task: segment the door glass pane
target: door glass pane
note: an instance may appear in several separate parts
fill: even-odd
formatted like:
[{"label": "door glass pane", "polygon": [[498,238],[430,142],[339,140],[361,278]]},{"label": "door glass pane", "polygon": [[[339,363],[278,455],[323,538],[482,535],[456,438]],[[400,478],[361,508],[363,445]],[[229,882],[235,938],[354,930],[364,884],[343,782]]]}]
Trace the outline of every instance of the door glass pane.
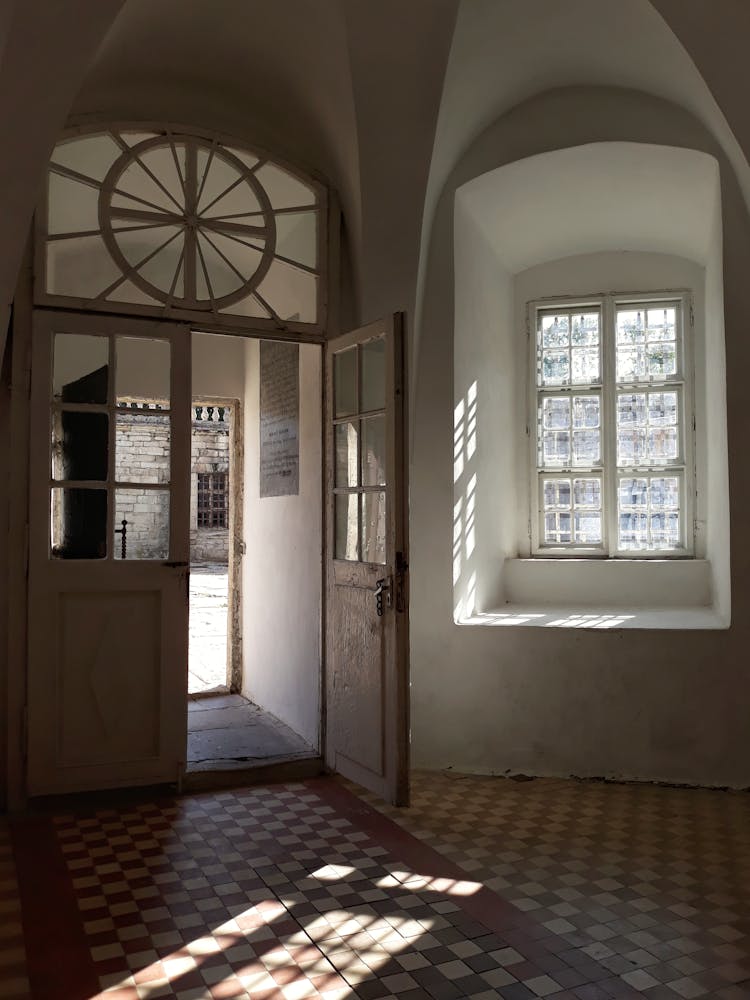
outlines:
[{"label": "door glass pane", "polygon": [[69,411],[53,411],[52,418],[52,478],[56,480],[106,480],[108,469],[108,415],[103,413]]},{"label": "door glass pane", "polygon": [[386,485],[385,415],[362,420],[362,485],[367,486]]},{"label": "door glass pane", "polygon": [[361,362],[362,372],[360,413],[385,408],[385,342],[383,337],[361,345]]},{"label": "door glass pane", "polygon": [[[113,553],[115,559],[163,560],[168,558],[169,550],[169,519],[170,497],[169,490],[126,489],[117,489],[116,496]],[[123,526],[126,530],[123,548]]]},{"label": "door glass pane", "polygon": [[117,412],[116,420],[115,475],[116,482],[151,483],[167,484],[170,480],[170,415],[150,408],[145,404],[139,407],[134,404]]},{"label": "door glass pane", "polygon": [[89,559],[104,558],[106,554],[107,494],[105,490],[54,487],[51,491],[50,505],[51,511],[51,554],[53,558],[66,559]]},{"label": "door glass pane", "polygon": [[64,402],[95,403],[107,403],[108,377],[109,340],[105,337],[71,334],[56,334],[54,340],[53,399]]},{"label": "door glass pane", "polygon": [[357,466],[358,422],[349,421],[335,426],[335,487],[354,487],[358,485]]},{"label": "door glass pane", "polygon": [[356,347],[334,354],[334,393],[335,417],[347,416],[357,412],[357,356]]},{"label": "door glass pane", "polygon": [[168,341],[154,339],[118,337],[116,341],[116,399],[118,404],[131,401],[156,403],[168,408],[170,399],[170,345]]},{"label": "door glass pane", "polygon": [[362,562],[384,564],[386,560],[385,543],[386,509],[386,499],[385,492],[363,493],[362,514]]},{"label": "door glass pane", "polygon": [[358,561],[359,556],[358,519],[358,494],[339,494],[334,496],[335,514],[335,545],[334,558],[342,560]]}]

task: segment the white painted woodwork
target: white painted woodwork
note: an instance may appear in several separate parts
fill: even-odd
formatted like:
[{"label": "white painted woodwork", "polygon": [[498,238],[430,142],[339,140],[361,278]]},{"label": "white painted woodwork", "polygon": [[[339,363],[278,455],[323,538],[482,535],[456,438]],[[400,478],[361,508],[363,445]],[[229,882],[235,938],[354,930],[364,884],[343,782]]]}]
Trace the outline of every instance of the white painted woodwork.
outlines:
[{"label": "white painted woodwork", "polygon": [[[406,565],[408,558],[406,511],[405,384],[402,319],[400,314],[331,340],[326,347],[326,504],[327,508],[326,557],[326,761],[328,766],[398,806],[408,803],[408,585]],[[385,339],[386,499],[385,565],[335,559],[334,486],[335,479],[333,366],[336,353],[381,337]],[[377,616],[375,589],[380,578],[390,582],[390,600],[384,600],[383,616]]]},{"label": "white painted woodwork", "polygon": [[[28,757],[28,794],[39,795],[179,780],[185,760],[188,632],[190,418],[190,347],[188,326],[173,324],[35,312],[33,329],[30,454]],[[160,561],[112,559],[114,437],[110,426],[108,552],[105,559],[56,559],[50,557],[50,396],[53,335],[58,332],[170,339],[171,346],[171,490],[169,560]],[[109,391],[110,425],[115,403]]]}]

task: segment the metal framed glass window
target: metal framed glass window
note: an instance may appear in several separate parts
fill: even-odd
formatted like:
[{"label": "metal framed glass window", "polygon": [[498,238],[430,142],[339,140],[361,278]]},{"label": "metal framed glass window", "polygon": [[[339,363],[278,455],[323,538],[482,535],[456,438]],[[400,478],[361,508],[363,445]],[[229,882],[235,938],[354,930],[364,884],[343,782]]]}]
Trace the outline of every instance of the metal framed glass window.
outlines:
[{"label": "metal framed glass window", "polygon": [[197,473],[197,528],[225,529],[228,527],[228,473]]},{"label": "metal framed glass window", "polygon": [[596,296],[574,302],[538,302],[529,304],[530,364],[528,430],[531,468],[529,529],[532,554],[553,556],[668,557],[689,556],[693,553],[694,431],[691,349],[692,311],[687,293],[666,292],[662,294]]}]

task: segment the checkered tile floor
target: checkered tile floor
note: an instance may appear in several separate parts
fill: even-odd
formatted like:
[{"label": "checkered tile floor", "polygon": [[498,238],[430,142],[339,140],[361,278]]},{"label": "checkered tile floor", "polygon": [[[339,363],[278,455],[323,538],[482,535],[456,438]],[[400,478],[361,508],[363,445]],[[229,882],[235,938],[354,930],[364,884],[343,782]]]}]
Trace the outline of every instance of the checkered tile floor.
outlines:
[{"label": "checkered tile floor", "polygon": [[8,824],[4,818],[0,817],[0,996],[6,1000],[19,1000],[29,996],[29,985],[26,970],[19,892]]},{"label": "checkered tile floor", "polygon": [[[150,998],[288,1000],[312,997],[417,1000],[472,998],[607,1000],[612,997],[685,998],[707,996],[730,1000],[750,997],[750,795],[543,780],[523,782],[416,774],[412,809],[376,811],[332,779],[206,795],[37,819],[14,830],[32,992],[26,993],[19,962],[18,914],[14,910],[13,873],[0,831],[0,904],[8,933],[0,939],[0,995],[60,1000],[145,1000]],[[41,926],[57,927],[69,954],[54,963]],[[59,868],[55,892],[44,893],[45,859],[55,854]],[[49,849],[42,858],[32,834],[48,838]],[[74,968],[79,974],[74,985],[65,976]],[[15,977],[15,993],[3,987]]]},{"label": "checkered tile floor", "polygon": [[[546,779],[519,782],[505,779],[422,773],[413,776],[411,809],[395,810],[362,795],[398,823],[528,915],[539,926],[561,937],[571,950],[559,956],[576,970],[590,957],[618,979],[574,990],[575,995],[588,998],[626,995],[628,986],[652,1000],[703,997],[737,1000],[750,998],[750,794],[719,791]],[[556,979],[572,987],[570,971]]]}]

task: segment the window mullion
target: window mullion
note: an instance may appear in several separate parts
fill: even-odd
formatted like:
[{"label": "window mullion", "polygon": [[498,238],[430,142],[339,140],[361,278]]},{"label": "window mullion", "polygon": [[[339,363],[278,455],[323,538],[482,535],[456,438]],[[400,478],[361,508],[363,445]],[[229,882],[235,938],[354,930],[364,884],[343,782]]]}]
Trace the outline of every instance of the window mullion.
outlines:
[{"label": "window mullion", "polygon": [[602,432],[604,519],[606,527],[606,554],[611,557],[617,550],[617,472],[616,425],[616,329],[614,299],[611,295],[602,300],[603,383],[603,427]]}]

